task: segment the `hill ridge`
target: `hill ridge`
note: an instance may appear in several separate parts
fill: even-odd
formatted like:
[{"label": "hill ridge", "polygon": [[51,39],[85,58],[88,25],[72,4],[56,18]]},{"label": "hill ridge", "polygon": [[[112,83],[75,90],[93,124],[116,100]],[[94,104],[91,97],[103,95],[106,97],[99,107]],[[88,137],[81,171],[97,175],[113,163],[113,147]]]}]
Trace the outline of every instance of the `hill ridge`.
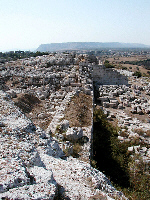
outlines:
[{"label": "hill ridge", "polygon": [[86,50],[91,49],[108,48],[149,48],[149,46],[144,44],[136,43],[129,43],[111,42],[66,42],[64,43],[56,43],[42,44],[35,50],[38,51],[42,51],[42,52],[47,51],[51,51],[68,50]]}]

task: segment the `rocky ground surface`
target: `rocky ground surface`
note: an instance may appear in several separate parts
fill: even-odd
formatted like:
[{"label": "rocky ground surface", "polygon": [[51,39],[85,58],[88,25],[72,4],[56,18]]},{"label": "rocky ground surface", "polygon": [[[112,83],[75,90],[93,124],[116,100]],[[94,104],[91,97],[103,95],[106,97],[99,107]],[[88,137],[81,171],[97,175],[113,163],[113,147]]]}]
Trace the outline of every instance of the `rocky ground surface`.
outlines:
[{"label": "rocky ground surface", "polygon": [[[123,194],[115,189],[105,175],[99,171],[91,167],[89,163],[92,122],[92,114],[93,88],[91,76],[92,66],[84,67],[84,65],[80,65],[81,58],[62,54],[64,55],[51,55],[25,59],[14,62],[10,62],[0,66],[0,146],[0,199],[96,199],[126,199]],[[80,146],[80,159],[72,157],[75,145]],[[69,119],[69,114],[76,116],[78,120],[74,121],[71,117]],[[74,109],[73,104],[77,104],[78,110]],[[84,104],[84,99],[87,99],[88,105]],[[73,63],[73,60],[76,65],[68,65],[68,63]],[[86,121],[82,120],[85,116]],[[87,120],[90,123],[86,124]]]},{"label": "rocky ground surface", "polygon": [[93,168],[87,163],[71,157],[67,159],[64,154],[57,141],[39,127],[35,126],[14,104],[8,95],[4,92],[0,91],[1,117],[1,143],[1,153],[0,151],[1,159],[0,158],[1,165],[0,172],[1,176],[0,185],[0,197],[10,199],[53,199],[59,195],[63,198],[76,199],[89,199],[98,194],[101,198],[108,199],[113,199],[117,196],[122,197],[122,193],[117,192],[104,174]]},{"label": "rocky ground surface", "polygon": [[137,145],[129,147],[128,149],[131,154],[134,153],[141,156],[141,157],[146,164],[150,164],[150,79],[146,77],[140,78],[133,77],[130,73],[130,82],[129,86],[121,85],[120,86],[114,85],[101,85],[97,86],[98,92],[98,104],[101,105],[104,112],[107,116],[107,119],[111,121],[115,125],[121,128],[120,129],[118,138],[120,142],[131,141],[135,141]]}]

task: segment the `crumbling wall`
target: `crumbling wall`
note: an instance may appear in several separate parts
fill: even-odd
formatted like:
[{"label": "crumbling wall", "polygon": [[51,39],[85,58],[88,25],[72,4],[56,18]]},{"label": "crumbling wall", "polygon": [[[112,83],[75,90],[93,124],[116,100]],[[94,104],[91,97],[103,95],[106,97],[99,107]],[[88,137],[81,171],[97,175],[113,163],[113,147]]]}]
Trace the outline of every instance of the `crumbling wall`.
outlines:
[{"label": "crumbling wall", "polygon": [[101,85],[128,85],[128,78],[125,76],[121,74],[115,70],[110,68],[106,68],[102,65],[96,65],[94,66],[93,67],[93,81],[94,81]]}]

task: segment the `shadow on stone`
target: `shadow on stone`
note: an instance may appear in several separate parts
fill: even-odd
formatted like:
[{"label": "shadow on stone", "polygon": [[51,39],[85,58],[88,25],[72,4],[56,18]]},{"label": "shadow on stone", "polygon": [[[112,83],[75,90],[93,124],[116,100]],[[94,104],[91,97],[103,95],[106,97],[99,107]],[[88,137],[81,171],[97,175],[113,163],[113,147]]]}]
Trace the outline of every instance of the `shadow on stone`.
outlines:
[{"label": "shadow on stone", "polygon": [[19,96],[15,102],[15,105],[19,107],[24,113],[28,113],[31,112],[32,109],[35,104],[39,104],[40,102],[40,100],[35,96],[31,94],[22,94],[20,97]]},{"label": "shadow on stone", "polygon": [[78,141],[79,144],[83,145],[83,144],[88,142],[89,140],[90,139],[86,136],[82,136]]},{"label": "shadow on stone", "polygon": [[67,196],[66,196],[65,192],[65,188],[62,186],[58,184],[58,188],[57,193],[54,199],[55,200],[72,200]]},{"label": "shadow on stone", "polygon": [[109,124],[103,117],[105,118],[105,115],[102,115],[101,110],[99,114],[98,112],[97,115],[94,120],[93,129],[93,159],[97,162],[96,167],[106,175],[110,180],[111,181],[118,185],[122,187],[129,187],[130,185],[129,180],[129,176],[127,172],[128,158],[128,154],[127,156],[126,151],[127,147],[126,144],[119,144],[119,141],[117,141],[117,135],[115,135],[108,126],[109,126]]}]

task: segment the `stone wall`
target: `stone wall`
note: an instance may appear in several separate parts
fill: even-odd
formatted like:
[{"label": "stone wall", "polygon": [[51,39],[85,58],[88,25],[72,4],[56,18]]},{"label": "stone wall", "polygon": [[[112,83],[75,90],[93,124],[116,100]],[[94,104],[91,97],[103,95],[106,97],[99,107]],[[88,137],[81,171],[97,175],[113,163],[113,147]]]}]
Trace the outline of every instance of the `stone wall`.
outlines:
[{"label": "stone wall", "polygon": [[98,84],[103,85],[128,85],[128,78],[125,76],[121,74],[115,70],[110,68],[106,68],[102,65],[97,65],[93,66],[93,81],[98,82]]}]

